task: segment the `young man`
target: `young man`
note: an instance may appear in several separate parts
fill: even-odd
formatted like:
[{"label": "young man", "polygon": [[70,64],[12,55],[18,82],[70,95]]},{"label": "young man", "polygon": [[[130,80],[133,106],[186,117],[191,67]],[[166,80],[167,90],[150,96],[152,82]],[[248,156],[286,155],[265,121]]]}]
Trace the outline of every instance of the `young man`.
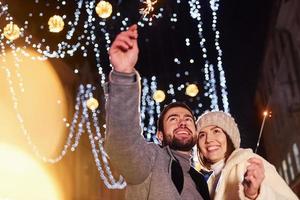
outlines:
[{"label": "young man", "polygon": [[110,74],[107,95],[106,109],[107,131],[105,147],[112,163],[124,177],[128,185],[126,189],[126,198],[140,200],[146,199],[153,200],[178,200],[209,199],[209,195],[206,183],[202,175],[190,167],[190,156],[191,150],[196,141],[196,129],[194,117],[189,107],[181,103],[173,103],[167,106],[161,114],[158,123],[158,128],[157,137],[162,143],[162,147],[155,144],[146,142],[141,133],[139,106],[140,92],[140,80],[138,72],[134,68],[138,58],[137,31],[137,26],[133,25],[126,31],[120,33],[114,41],[109,51],[110,59],[113,69]]}]

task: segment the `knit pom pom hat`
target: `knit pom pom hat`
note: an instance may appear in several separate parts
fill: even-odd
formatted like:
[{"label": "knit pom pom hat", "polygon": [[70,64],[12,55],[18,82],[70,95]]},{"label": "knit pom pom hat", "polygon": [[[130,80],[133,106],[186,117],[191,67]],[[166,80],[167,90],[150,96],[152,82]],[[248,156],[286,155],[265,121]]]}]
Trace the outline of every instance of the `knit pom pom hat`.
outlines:
[{"label": "knit pom pom hat", "polygon": [[198,132],[202,129],[206,127],[211,125],[216,126],[224,130],[231,140],[235,149],[240,147],[240,141],[241,141],[238,127],[233,117],[230,116],[230,114],[220,111],[210,111],[212,112],[207,112],[201,115],[198,119],[196,123]]}]

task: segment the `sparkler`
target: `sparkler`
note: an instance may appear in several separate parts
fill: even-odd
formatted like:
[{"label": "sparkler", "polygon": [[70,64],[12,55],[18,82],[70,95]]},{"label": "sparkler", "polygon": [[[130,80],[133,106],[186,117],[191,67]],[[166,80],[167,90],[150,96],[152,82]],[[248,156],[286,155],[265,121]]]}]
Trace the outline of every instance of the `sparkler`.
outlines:
[{"label": "sparkler", "polygon": [[267,116],[271,117],[271,112],[270,112],[266,110],[266,111],[263,112],[263,117],[264,115],[260,130],[259,137],[257,143],[256,150],[255,148],[255,152],[256,154],[260,143],[261,138],[264,127],[265,121]]}]

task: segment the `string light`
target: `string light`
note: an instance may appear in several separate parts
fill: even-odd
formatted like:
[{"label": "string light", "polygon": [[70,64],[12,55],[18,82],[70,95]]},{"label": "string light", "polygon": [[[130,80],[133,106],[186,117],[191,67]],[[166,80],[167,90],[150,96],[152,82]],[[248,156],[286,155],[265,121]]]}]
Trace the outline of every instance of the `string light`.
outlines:
[{"label": "string light", "polygon": [[[61,30],[66,29],[65,39],[60,42],[51,49],[46,39],[42,39],[41,42],[34,43],[32,35],[23,35],[25,29],[28,29],[30,20],[25,20],[24,25],[20,27],[20,33],[19,37],[24,39],[26,46],[20,47],[16,47],[13,41],[3,42],[4,34],[1,34],[1,39],[0,41],[2,62],[5,62],[5,55],[6,47],[13,49],[13,53],[15,60],[15,72],[19,78],[19,84],[21,91],[24,91],[21,75],[18,66],[18,52],[33,59],[44,60],[48,58],[64,58],[67,56],[74,56],[76,52],[81,51],[83,57],[88,57],[90,48],[95,56],[96,64],[101,80],[101,84],[105,84],[106,78],[100,60],[100,46],[105,45],[107,52],[111,43],[111,36],[107,29],[107,25],[105,21],[94,17],[95,9],[97,13],[102,19],[97,10],[98,5],[104,0],[100,1],[97,5],[95,0],[90,1],[78,0],[76,4],[73,21],[69,21],[67,16],[60,17],[65,26],[60,26]],[[23,119],[21,115],[18,111],[18,101],[14,89],[10,83],[10,89],[15,109],[22,131],[33,150],[44,162],[55,163],[62,159],[69,149],[75,151],[79,143],[81,135],[87,130],[92,148],[92,152],[101,178],[108,188],[121,188],[125,186],[124,180],[120,176],[119,181],[114,181],[109,168],[105,151],[103,149],[102,143],[104,139],[101,135],[97,115],[99,111],[98,106],[88,106],[89,99],[94,99],[92,95],[93,86],[89,85],[80,85],[76,99],[75,112],[70,123],[65,119],[63,121],[69,130],[69,133],[65,144],[60,154],[55,158],[47,158],[39,153],[38,149],[31,141],[30,136],[23,123]],[[200,2],[196,0],[189,0],[191,17],[197,21],[198,35],[200,39],[201,55],[204,60],[204,65],[203,69],[205,81],[203,87],[205,96],[209,97],[211,101],[211,109],[219,110],[218,89],[220,85],[224,112],[229,112],[229,106],[227,96],[225,74],[222,65],[222,52],[219,42],[220,34],[216,27],[219,1],[210,1],[213,18],[212,24],[212,28],[215,34],[215,46],[217,54],[217,64],[208,59],[208,51],[205,44],[206,40],[203,35],[202,21],[200,13]],[[142,103],[141,107],[142,127],[146,134],[145,136],[148,141],[152,140],[158,142],[155,137],[156,130],[155,119],[160,114],[161,102],[155,101],[150,94],[154,94],[157,89],[157,79],[154,75],[150,81],[145,78],[142,79],[143,86],[142,91]],[[157,1],[146,0],[141,2],[147,7],[140,9],[143,19],[138,21],[139,27],[144,27],[146,23],[151,26],[153,17],[159,18],[163,17],[164,12],[164,8],[159,8],[156,15],[152,14]],[[0,16],[5,15],[5,19],[9,24],[13,23],[13,19],[8,12],[8,5],[3,5],[0,1]],[[166,93],[173,97],[172,101],[176,101],[174,88],[180,92],[184,89],[185,83],[178,87],[170,84]],[[42,56],[32,56],[25,52],[28,46],[33,48]],[[122,20],[121,30],[126,30],[130,21],[128,17],[124,17]],[[13,81],[9,78],[12,72],[2,64],[1,66],[7,74],[8,83]],[[172,13],[169,20],[173,23],[177,23],[177,13]],[[66,1],[62,1],[58,0],[59,6],[56,7],[58,10],[66,6]],[[112,20],[123,17],[121,13],[117,12],[116,15],[111,17]],[[96,30],[100,30],[103,34],[104,40],[100,39],[98,34],[96,34]],[[79,22],[83,24],[83,33],[78,33]],[[180,65],[183,60],[175,57],[174,62]],[[187,37],[185,41],[186,46],[190,46],[191,41]],[[218,66],[219,78],[215,78],[217,74],[214,66]],[[93,125],[96,131],[95,136],[91,127]],[[190,64],[194,63],[194,59],[190,59]],[[85,11],[87,18],[82,18]],[[92,112],[92,118],[89,117],[89,112]],[[199,109],[203,106],[199,101]],[[29,13],[29,18],[34,15]],[[43,12],[39,15],[43,18]],[[176,2],[180,4],[181,0]],[[108,7],[106,11],[110,10]]]},{"label": "string light", "polygon": [[213,110],[216,110],[216,106],[215,88],[214,84],[215,82],[212,77],[209,76],[214,74],[212,69],[214,68],[210,68],[211,69],[211,73],[209,73],[209,68],[210,64],[209,60],[207,58],[207,51],[205,47],[205,43],[206,41],[204,37],[203,36],[203,29],[202,27],[203,23],[201,17],[200,10],[201,6],[199,1],[197,0],[191,0],[189,1],[190,9],[190,14],[192,18],[197,20],[198,22],[197,29],[198,27],[198,34],[200,41],[200,48],[202,52],[202,56],[204,60],[205,64],[204,65],[204,78],[205,76],[204,89],[207,91],[203,94],[211,99],[211,104],[210,108]]},{"label": "string light", "polygon": [[220,33],[217,29],[217,12],[219,8],[219,0],[210,0],[210,7],[212,11],[213,20],[212,21],[212,30],[214,31],[215,41],[215,47],[218,55],[217,58],[217,62],[218,70],[220,75],[219,80],[220,78],[221,93],[223,105],[223,109],[225,112],[229,112],[229,106],[228,99],[227,94],[228,96],[227,89],[225,75],[225,73],[223,69],[222,60],[222,50],[219,43]]},{"label": "string light", "polygon": [[[8,80],[11,95],[13,102],[14,108],[17,114],[17,118],[21,127],[23,133],[28,143],[31,147],[36,156],[45,162],[52,163],[56,163],[62,159],[66,154],[69,148],[71,147],[71,151],[75,151],[78,145],[81,136],[84,131],[83,126],[85,123],[87,131],[89,135],[90,142],[92,146],[92,152],[94,156],[95,160],[100,176],[107,188],[112,189],[121,189],[125,187],[126,183],[123,178],[124,177],[119,177],[119,181],[116,181],[112,175],[106,156],[107,157],[102,144],[105,138],[101,136],[100,129],[99,125],[98,125],[96,109],[92,110],[93,114],[93,124],[97,133],[97,140],[99,140],[99,148],[95,145],[95,141],[90,126],[90,121],[86,103],[88,98],[93,99],[92,91],[96,88],[89,84],[87,86],[81,85],[79,87],[79,91],[77,94],[76,100],[75,111],[72,122],[70,127],[70,131],[68,135],[67,140],[62,150],[58,156],[54,158],[48,158],[40,153],[37,147],[32,141],[28,130],[26,129],[22,115],[19,111],[18,104],[18,100],[13,86],[13,82],[11,78],[11,74],[10,70],[2,65],[2,69],[6,72],[6,77]],[[108,181],[100,163],[99,156],[100,152],[103,161],[103,165],[105,169],[110,181]],[[82,118],[78,124],[79,115]],[[71,144],[75,134],[75,139],[72,145]],[[76,125],[78,130],[79,131],[75,132]],[[82,111],[81,116],[80,113],[80,109]]]},{"label": "string light", "polygon": [[[61,160],[66,154],[68,150],[75,151],[79,143],[81,135],[84,131],[84,124],[88,123],[88,119],[84,118],[82,113],[79,112],[80,96],[83,93],[82,90],[77,98],[77,102],[75,106],[75,111],[71,125],[64,119],[63,121],[70,130],[67,140],[60,154],[55,158],[48,158],[44,156],[40,153],[38,149],[32,141],[30,135],[23,122],[24,122],[22,116],[18,111],[18,100],[15,94],[14,88],[12,88],[12,80],[9,79],[10,86],[11,96],[14,102],[14,106],[19,123],[22,131],[27,140],[28,143],[32,148],[35,154],[42,160],[49,163],[55,163]],[[42,53],[46,56],[36,57],[30,57],[34,60],[35,59],[45,60],[47,57],[63,57],[66,53],[72,56],[75,51],[79,48],[80,43],[78,42],[72,50],[66,50],[71,46],[66,42],[61,42],[57,45],[59,49],[51,52],[49,47],[47,45],[45,50],[40,50],[41,43],[36,44],[31,42],[32,36],[30,35],[25,37],[25,42],[35,48],[40,53]],[[126,184],[121,176],[120,181],[114,181],[113,177],[110,177],[111,173],[109,170],[109,166],[107,162],[103,165],[105,165],[106,173],[109,177],[110,183],[105,180],[105,174],[101,170],[99,165],[97,163],[98,171],[100,172],[100,176],[108,188],[124,188]],[[77,5],[78,5],[77,13],[75,13],[75,22],[68,23],[74,26],[68,32],[66,38],[68,40],[72,39],[74,32],[79,20],[80,9],[81,9],[83,1],[79,1]],[[13,52],[16,62],[18,59],[15,52],[20,52],[26,56],[30,55],[25,51],[26,47],[16,49],[13,43],[9,46],[14,50]],[[5,62],[5,45],[1,41],[2,52],[1,56],[3,61]],[[102,71],[102,67],[97,64],[98,68],[102,78],[101,83],[105,83],[105,77]],[[88,12],[94,7],[92,3],[85,2]],[[10,75],[11,73],[8,68],[6,68],[2,65],[3,68],[5,68],[7,76],[10,79]],[[88,21],[94,21],[90,14],[88,17]],[[13,19],[10,17],[5,18],[11,21]],[[85,23],[89,26],[92,26],[91,23]],[[97,47],[99,45],[95,43],[92,43]],[[102,146],[102,153],[105,154]],[[100,54],[99,50],[95,51]],[[10,13],[6,13],[8,17]],[[93,36],[89,38],[93,38],[96,39]],[[75,133],[76,128],[78,131]],[[97,130],[101,130],[98,127]],[[89,32],[92,34],[94,32]],[[74,142],[72,145],[72,140]],[[27,21],[24,23],[27,24]],[[97,60],[100,62],[100,59]]]},{"label": "string light", "polygon": [[[217,83],[217,79],[215,79],[215,72],[214,65],[208,60],[207,51],[205,44],[206,40],[203,36],[203,29],[202,27],[203,23],[201,17],[200,11],[201,7],[199,0],[189,0],[190,10],[190,14],[192,18],[198,21],[198,25],[197,26],[198,30],[198,34],[200,41],[200,46],[205,64],[204,65],[204,75],[205,79],[204,88],[207,92],[203,93],[211,99],[211,103],[210,110],[219,110],[218,100]],[[218,54],[217,59],[217,64],[219,73],[219,77],[221,90],[222,101],[223,105],[222,104],[224,112],[229,112],[229,106],[226,88],[226,84],[225,73],[222,66],[222,51],[219,45],[219,39],[220,35],[216,28],[217,18],[216,16],[219,5],[219,0],[210,0],[210,6],[212,10],[213,19],[212,24],[212,28],[215,34],[215,46]]]},{"label": "string light", "polygon": [[[141,125],[145,134],[145,138],[149,141],[154,141],[155,143],[159,143],[155,135],[156,135],[155,116],[159,116],[160,112],[160,105],[159,103],[154,101],[154,100],[150,94],[154,94],[157,90],[157,86],[156,77],[152,75],[151,81],[149,87],[148,81],[149,83],[148,79],[144,78],[142,80],[143,90],[142,88],[141,108]],[[145,123],[147,118],[149,123]]]},{"label": "string light", "polygon": [[[112,189],[122,189],[126,186],[126,182],[122,176],[120,176],[118,181],[115,180],[110,169],[106,152],[105,153],[103,145],[104,139],[100,131],[99,123],[97,118],[98,114],[96,110],[92,110],[92,120],[90,120],[90,116],[88,112],[87,107],[85,104],[86,100],[86,98],[93,99],[93,93],[91,92],[97,88],[93,87],[90,83],[85,87],[82,85],[80,86],[83,92],[81,96],[82,114],[82,115],[85,119],[86,123],[85,122],[87,132],[89,136],[90,143],[92,148],[92,151],[94,158],[98,171],[100,174],[100,176],[107,188]],[[92,121],[95,129],[96,131],[96,135],[94,135],[91,129],[91,122],[89,121]],[[101,162],[99,158],[99,154],[101,155],[103,167],[102,168]],[[98,140],[98,146],[97,144],[96,146],[97,142]],[[108,178],[106,176],[107,174]]]}]

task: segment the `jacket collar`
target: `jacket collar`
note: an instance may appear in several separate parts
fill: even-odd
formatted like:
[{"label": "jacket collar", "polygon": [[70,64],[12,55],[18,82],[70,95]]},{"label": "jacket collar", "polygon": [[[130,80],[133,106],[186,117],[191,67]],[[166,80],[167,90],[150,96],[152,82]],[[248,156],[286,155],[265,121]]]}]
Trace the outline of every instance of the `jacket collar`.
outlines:
[{"label": "jacket collar", "polygon": [[[167,146],[163,148],[165,148],[167,152],[170,156],[170,160],[168,172],[172,175],[171,176],[172,181],[176,188],[180,195],[183,189],[184,179],[183,171],[181,166],[179,162],[173,154],[169,146]],[[204,200],[210,200],[209,193],[206,181],[203,175],[201,174],[192,167],[190,167],[189,173],[192,179],[195,183],[197,191],[200,193]]]}]

